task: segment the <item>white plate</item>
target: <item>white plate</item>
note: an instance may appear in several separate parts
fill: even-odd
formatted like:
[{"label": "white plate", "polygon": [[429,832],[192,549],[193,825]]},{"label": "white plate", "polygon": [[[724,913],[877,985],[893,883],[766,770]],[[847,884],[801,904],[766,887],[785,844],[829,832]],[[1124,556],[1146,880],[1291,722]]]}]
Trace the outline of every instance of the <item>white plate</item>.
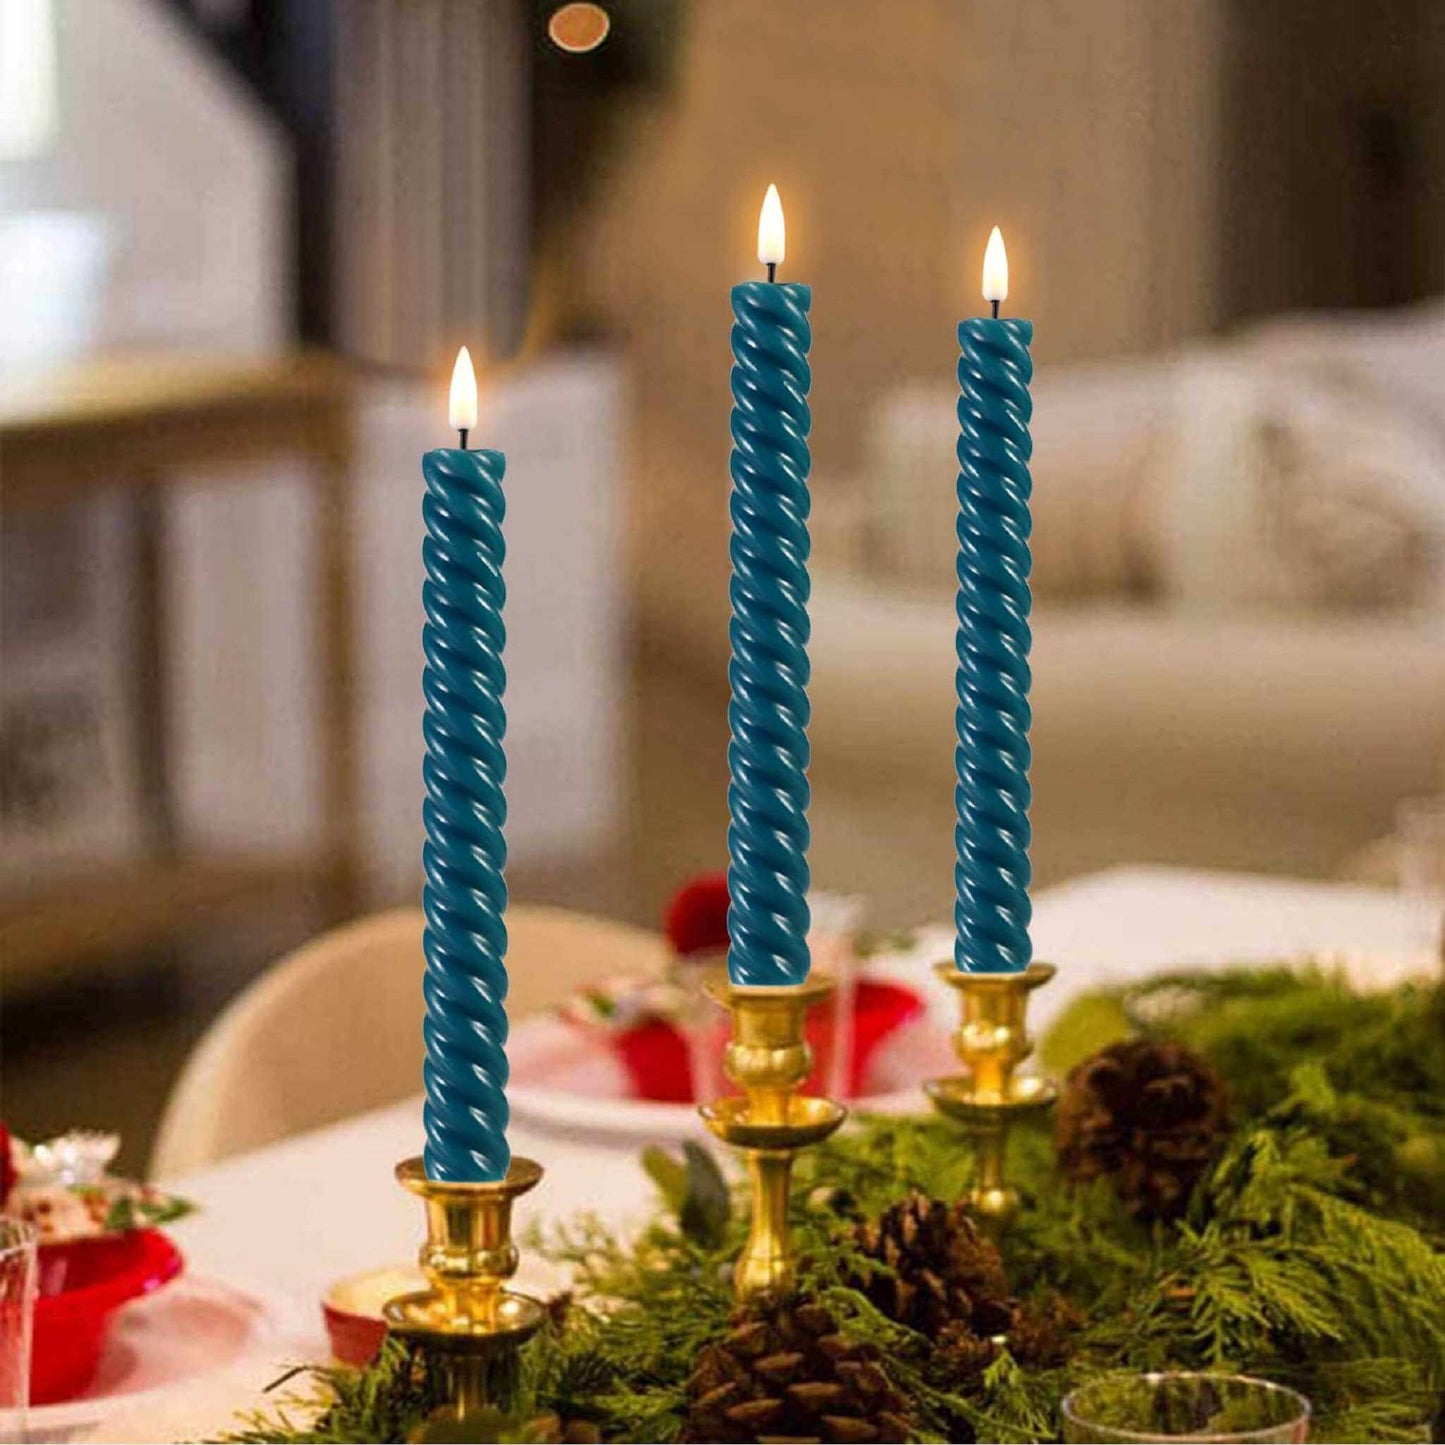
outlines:
[{"label": "white plate", "polygon": [[[1182,965],[1224,967],[1238,961],[1303,963],[1307,958],[1341,966],[1356,989],[1387,987],[1409,976],[1425,976],[1438,966],[1430,949],[1388,947],[1388,930],[1372,948],[1339,946],[1354,937],[1329,918],[1313,929],[1269,937],[1267,946],[1250,945],[1259,934],[1253,892],[1275,906],[1266,916],[1278,915],[1276,895],[1310,894],[1308,885],[1258,885],[1255,880],[1177,878],[1167,873],[1138,882],[1127,876],[1085,880],[1071,889],[1087,905],[1091,891],[1107,906],[1119,894],[1118,916],[1137,920],[1140,909],[1132,894],[1163,895],[1169,907],[1158,936],[1123,936],[1098,957],[1080,956],[1069,945],[1069,919],[1061,916],[1052,930],[1039,929],[1043,956],[1059,961],[1059,977],[1033,1002],[1029,1023],[1035,1038],[1042,1036],[1072,998],[1091,988],[1119,984]],[[629,1081],[622,1063],[597,1039],[555,1017],[537,1017],[515,1029],[508,1050],[512,1068],[509,1096],[515,1116],[554,1130],[628,1141],[669,1141],[705,1137],[706,1132],[693,1106],[642,1101],[628,1096]],[[853,1108],[879,1112],[912,1112],[920,1108],[919,1084],[958,1068],[948,1037],[957,1024],[957,995],[933,975],[933,964],[951,957],[953,936],[947,926],[918,929],[910,948],[868,959],[867,976],[913,987],[925,1001],[925,1015],[881,1044],[872,1071],[878,1092],[849,1102]],[[1220,936],[1190,949],[1184,943],[1209,923]],[[1055,891],[1060,903],[1068,903],[1069,888]],[[1382,932],[1377,919],[1363,937]]]},{"label": "white plate", "polygon": [[[29,1440],[71,1439],[120,1411],[129,1412],[212,1374],[223,1372],[269,1348],[275,1350],[278,1364],[286,1353],[285,1340],[301,1336],[299,1311],[288,1302],[262,1299],[219,1283],[183,1276],[154,1294],[124,1306],[112,1325],[95,1379],[80,1398],[31,1408],[28,1417]],[[7,1412],[0,1412],[0,1440],[19,1436]]]},{"label": "white plate", "polygon": [[[557,1131],[639,1141],[676,1141],[707,1136],[694,1105],[639,1100],[629,1095],[629,1078],[623,1065],[601,1039],[556,1016],[538,1016],[520,1023],[513,1031],[507,1044],[510,1069],[508,1096],[514,1118]],[[927,1017],[901,1029],[879,1047],[871,1067],[873,1093],[850,1101],[852,1107],[880,1112],[917,1109],[920,1081],[953,1068],[947,1034],[932,1022],[936,1012],[930,1007]],[[926,995],[934,985],[922,969],[919,977],[907,977],[908,984]]]}]

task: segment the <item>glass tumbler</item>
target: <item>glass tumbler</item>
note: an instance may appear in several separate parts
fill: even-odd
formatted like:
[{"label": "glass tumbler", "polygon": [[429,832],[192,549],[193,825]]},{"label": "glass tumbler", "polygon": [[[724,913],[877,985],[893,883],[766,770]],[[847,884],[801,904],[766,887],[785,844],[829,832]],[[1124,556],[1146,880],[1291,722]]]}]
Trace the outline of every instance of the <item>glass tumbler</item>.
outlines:
[{"label": "glass tumbler", "polygon": [[1249,1376],[1211,1373],[1168,1372],[1106,1376],[1074,1390],[1063,1402],[1065,1442],[1305,1442],[1312,1408],[1305,1396],[1280,1385]]},{"label": "glass tumbler", "polygon": [[0,1218],[0,1438],[23,1438],[29,1398],[33,1318],[37,1287],[37,1238],[34,1226],[17,1220]]},{"label": "glass tumbler", "polygon": [[1445,795],[1404,799],[1396,807],[1396,833],[1398,841],[1398,882],[1402,891],[1425,899],[1445,901]]}]

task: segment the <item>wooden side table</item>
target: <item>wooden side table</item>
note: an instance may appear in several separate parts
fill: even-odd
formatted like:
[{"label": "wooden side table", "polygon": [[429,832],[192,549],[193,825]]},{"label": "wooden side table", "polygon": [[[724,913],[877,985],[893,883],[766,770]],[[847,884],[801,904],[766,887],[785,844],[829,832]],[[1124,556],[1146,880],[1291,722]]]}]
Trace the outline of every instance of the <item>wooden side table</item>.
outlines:
[{"label": "wooden side table", "polygon": [[[73,876],[22,895],[0,894],[0,964],[10,987],[170,938],[211,910],[299,886],[317,889],[329,919],[340,920],[355,908],[358,873],[358,824],[351,588],[352,545],[350,479],[353,443],[353,385],[347,369],[333,356],[304,352],[263,360],[165,355],[96,360],[0,395],[0,505],[5,513],[63,507],[101,488],[129,487],[151,507],[143,545],[142,637],[149,683],[141,701],[149,742],[141,771],[154,802],[157,856],[94,875]],[[303,856],[198,856],[175,844],[168,801],[162,676],[164,616],[157,506],[165,488],[188,480],[187,468],[204,464],[206,476],[225,486],[229,463],[304,457],[320,506],[316,530],[317,642],[325,666],[319,758],[323,831],[318,847]]]}]

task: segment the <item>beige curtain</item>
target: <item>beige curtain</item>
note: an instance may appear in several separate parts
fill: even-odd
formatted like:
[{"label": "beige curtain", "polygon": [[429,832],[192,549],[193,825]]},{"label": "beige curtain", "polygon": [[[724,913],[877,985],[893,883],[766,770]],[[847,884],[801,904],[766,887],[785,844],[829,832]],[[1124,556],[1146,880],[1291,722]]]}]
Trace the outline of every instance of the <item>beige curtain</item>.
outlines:
[{"label": "beige curtain", "polygon": [[506,356],[520,341],[524,314],[529,237],[526,15],[522,0],[333,0],[336,16],[336,99],[334,246],[334,313],[337,342],[346,353],[369,361],[398,366],[438,366],[464,341],[481,360]]}]

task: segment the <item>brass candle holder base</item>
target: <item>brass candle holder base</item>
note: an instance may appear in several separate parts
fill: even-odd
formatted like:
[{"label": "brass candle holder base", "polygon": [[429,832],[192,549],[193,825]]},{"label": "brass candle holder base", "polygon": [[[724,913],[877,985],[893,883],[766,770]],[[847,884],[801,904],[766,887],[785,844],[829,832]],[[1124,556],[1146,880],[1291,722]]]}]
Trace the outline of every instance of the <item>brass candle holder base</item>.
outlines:
[{"label": "brass candle holder base", "polygon": [[978,1174],[967,1199],[970,1209],[986,1229],[1000,1232],[1017,1213],[1020,1195],[1006,1180],[1005,1165],[1008,1136],[1014,1124],[1044,1116],[1056,1101],[1057,1089],[1052,1081],[1034,1076],[1016,1076],[1016,1068],[1033,1050],[1026,1019],[1029,994],[1054,978],[1054,966],[1037,962],[1017,974],[970,974],[960,971],[951,961],[935,965],[935,974],[960,994],[961,1020],[953,1045],[967,1072],[926,1083],[925,1090],[938,1109],[959,1123],[974,1142]]},{"label": "brass candle holder base", "polygon": [[751,1300],[787,1294],[796,1281],[796,1260],[787,1223],[791,1170],[798,1151],[826,1140],[843,1122],[848,1110],[831,1100],[797,1093],[812,1068],[812,1055],[803,1035],[807,1010],[833,993],[832,981],[814,976],[799,986],[740,988],[721,980],[709,986],[709,994],[732,1013],[734,1035],[725,1055],[725,1074],[744,1091],[701,1106],[700,1113],[714,1136],[746,1153],[751,1181],[752,1203],[750,1231],[735,1268],[735,1288],[739,1298]]},{"label": "brass candle holder base", "polygon": [[449,1404],[441,1413],[457,1420],[472,1418],[496,1405],[499,1380],[515,1368],[516,1350],[536,1333],[545,1318],[544,1306],[530,1297],[507,1290],[504,1285],[516,1272],[520,1256],[511,1236],[512,1202],[536,1186],[544,1174],[540,1165],[526,1158],[514,1158],[504,1179],[479,1183],[444,1182],[427,1179],[421,1158],[411,1158],[396,1166],[396,1177],[407,1190],[424,1200],[428,1235],[418,1259],[431,1288],[390,1300],[383,1311],[391,1333],[421,1349],[442,1372]]}]

